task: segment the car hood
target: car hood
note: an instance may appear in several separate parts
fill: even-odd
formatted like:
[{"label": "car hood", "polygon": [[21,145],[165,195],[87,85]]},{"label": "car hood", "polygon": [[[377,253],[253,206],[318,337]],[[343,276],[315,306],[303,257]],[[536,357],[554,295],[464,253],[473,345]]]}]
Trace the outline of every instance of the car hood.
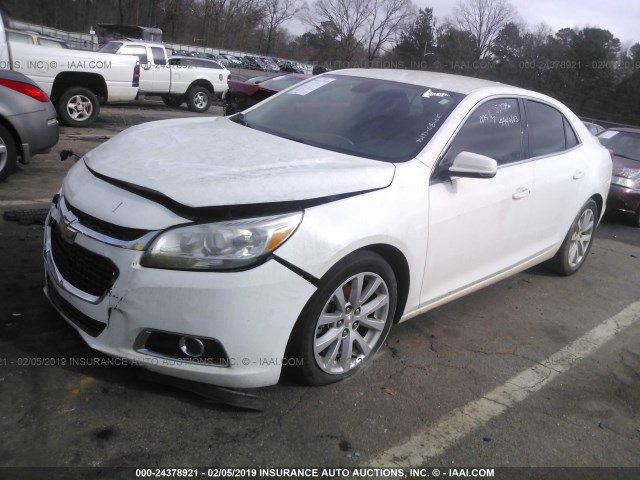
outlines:
[{"label": "car hood", "polygon": [[617,156],[614,153],[612,170],[614,175],[626,177],[631,179],[637,182],[640,182],[640,161],[625,158]]},{"label": "car hood", "polygon": [[393,164],[333,152],[278,137],[237,124],[224,117],[216,118],[203,118],[170,120],[146,123],[126,130],[85,155],[84,161],[92,171],[100,176],[163,195],[187,207],[203,207],[311,200],[384,188],[390,185],[395,169]]}]

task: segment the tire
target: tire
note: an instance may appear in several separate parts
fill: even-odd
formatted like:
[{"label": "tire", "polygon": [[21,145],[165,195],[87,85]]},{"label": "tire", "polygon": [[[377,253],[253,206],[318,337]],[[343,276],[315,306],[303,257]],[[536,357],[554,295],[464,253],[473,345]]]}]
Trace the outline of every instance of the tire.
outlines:
[{"label": "tire", "polygon": [[16,169],[17,155],[16,144],[10,132],[0,125],[0,181],[4,181],[10,173],[11,173]]},{"label": "tire", "polygon": [[186,99],[187,105],[190,111],[198,113],[205,113],[209,108],[211,101],[211,93],[206,87],[200,86],[194,86],[189,88],[186,95]]},{"label": "tire", "polygon": [[632,218],[631,222],[632,226],[637,227],[635,228],[640,228],[640,207],[639,205],[638,209]]},{"label": "tire", "polygon": [[[397,283],[393,270],[383,258],[373,252],[361,251],[347,257],[333,268],[321,279],[319,288],[304,308],[293,330],[287,349],[287,356],[290,360],[288,370],[297,381],[310,385],[323,385],[333,383],[353,375],[370,363],[374,355],[385,340],[393,322],[397,301]],[[361,314],[362,305],[371,310]],[[364,287],[355,288],[359,284]]]},{"label": "tire", "polygon": [[551,270],[560,275],[567,276],[572,275],[578,271],[584,263],[589,253],[593,240],[598,218],[598,209],[594,200],[590,199],[579,212],[571,226],[560,248],[554,257],[548,262],[548,266]]},{"label": "tire", "polygon": [[90,90],[84,87],[71,87],[64,92],[56,104],[60,121],[63,125],[75,127],[85,127],[94,123],[98,116],[100,111],[100,104],[96,95]]},{"label": "tire", "polygon": [[161,97],[164,103],[169,107],[174,108],[178,108],[185,100],[183,96],[167,95],[165,95]]}]

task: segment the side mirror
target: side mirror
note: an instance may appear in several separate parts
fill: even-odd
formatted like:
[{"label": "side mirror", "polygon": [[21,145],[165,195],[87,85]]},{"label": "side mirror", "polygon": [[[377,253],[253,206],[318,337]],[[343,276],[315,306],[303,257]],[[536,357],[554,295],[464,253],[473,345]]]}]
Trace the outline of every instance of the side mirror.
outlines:
[{"label": "side mirror", "polygon": [[497,173],[497,161],[489,157],[474,153],[463,151],[458,154],[454,159],[452,164],[449,169],[451,176],[474,178],[493,178]]}]

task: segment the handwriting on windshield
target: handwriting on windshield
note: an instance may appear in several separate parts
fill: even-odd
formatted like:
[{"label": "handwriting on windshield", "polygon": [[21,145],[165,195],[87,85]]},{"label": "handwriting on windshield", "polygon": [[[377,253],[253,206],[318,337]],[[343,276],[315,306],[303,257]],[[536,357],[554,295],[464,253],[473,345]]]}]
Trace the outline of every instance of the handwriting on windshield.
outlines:
[{"label": "handwriting on windshield", "polygon": [[427,124],[427,126],[426,130],[422,132],[416,141],[416,143],[422,143],[427,139],[429,135],[434,129],[437,125],[440,119],[441,119],[441,115],[437,114],[431,122]]}]

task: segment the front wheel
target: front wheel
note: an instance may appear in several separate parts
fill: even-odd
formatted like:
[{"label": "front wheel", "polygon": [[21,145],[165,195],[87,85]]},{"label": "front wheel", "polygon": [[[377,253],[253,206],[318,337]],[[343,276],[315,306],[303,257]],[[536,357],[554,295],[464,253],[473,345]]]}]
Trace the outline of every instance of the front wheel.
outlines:
[{"label": "front wheel", "polygon": [[561,275],[568,276],[577,272],[584,263],[592,245],[598,217],[598,209],[594,200],[590,199],[583,207],[578,214],[571,226],[560,248],[554,257],[549,261],[548,266],[555,272]]},{"label": "front wheel", "polygon": [[363,251],[349,256],[329,271],[322,279],[320,287],[303,310],[293,331],[288,346],[288,358],[296,360],[291,368],[293,374],[300,382],[312,385],[322,385],[336,382],[354,374],[370,363],[374,355],[383,343],[392,325],[397,302],[397,283],[393,270],[383,258],[373,252]]},{"label": "front wheel", "polygon": [[83,127],[91,125],[97,119],[100,109],[100,104],[98,99],[94,92],[84,87],[71,87],[63,93],[56,105],[60,121],[64,126],[79,127]]},{"label": "front wheel", "polygon": [[186,98],[187,105],[190,111],[198,113],[202,113],[206,112],[209,108],[210,104],[210,99],[211,93],[205,87],[199,86],[193,86],[187,91]]}]

